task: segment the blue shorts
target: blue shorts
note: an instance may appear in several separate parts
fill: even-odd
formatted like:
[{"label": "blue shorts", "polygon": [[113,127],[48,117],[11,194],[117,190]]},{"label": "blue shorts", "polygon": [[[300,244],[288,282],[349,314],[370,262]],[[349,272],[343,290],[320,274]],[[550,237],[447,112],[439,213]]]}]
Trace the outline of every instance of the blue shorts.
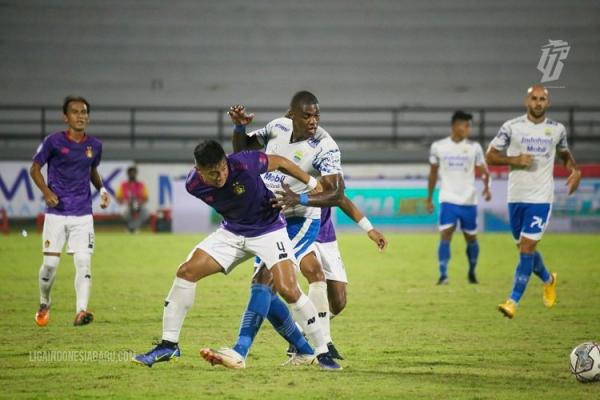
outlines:
[{"label": "blue shorts", "polygon": [[539,241],[542,237],[550,218],[552,208],[550,203],[508,203],[509,220],[513,237],[519,243],[521,235],[529,239]]},{"label": "blue shorts", "polygon": [[476,234],[477,230],[477,205],[459,205],[446,202],[440,203],[439,220],[439,230],[442,231],[455,226],[459,223],[462,231],[468,234]]},{"label": "blue shorts", "polygon": [[[320,218],[313,219],[302,217],[291,217],[286,219],[288,235],[294,248],[295,257],[299,264],[303,257],[316,249],[314,245],[320,229]],[[257,257],[255,261],[255,265],[261,265],[261,260]]]}]

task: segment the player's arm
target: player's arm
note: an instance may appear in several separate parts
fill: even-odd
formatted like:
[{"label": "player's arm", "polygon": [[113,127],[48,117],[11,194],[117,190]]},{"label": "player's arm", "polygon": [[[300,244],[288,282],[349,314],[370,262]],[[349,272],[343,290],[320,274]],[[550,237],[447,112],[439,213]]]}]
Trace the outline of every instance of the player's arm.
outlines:
[{"label": "player's arm", "polygon": [[59,200],[56,194],[48,187],[44,178],[41,172],[42,165],[34,161],[30,168],[30,175],[35,184],[39,188],[43,195],[46,203],[48,207],[55,207],[59,204]]},{"label": "player's arm", "polygon": [[491,194],[490,186],[491,182],[491,178],[488,167],[484,162],[483,164],[479,165],[476,166],[478,173],[479,173],[483,183],[484,187],[482,194],[486,202],[487,201],[491,200],[492,195]]},{"label": "player's arm", "polygon": [[307,185],[308,191],[314,190],[319,191],[323,189],[317,179],[311,176],[288,159],[284,157],[276,155],[267,155],[268,163],[267,171],[270,172],[278,170],[298,180]]},{"label": "player's arm", "polygon": [[107,208],[110,202],[110,197],[107,190],[105,189],[103,184],[102,179],[96,167],[91,167],[90,179],[95,188],[100,192],[100,205],[103,209]]},{"label": "player's arm", "polygon": [[435,164],[430,164],[430,171],[428,177],[428,194],[426,202],[426,209],[428,213],[432,213],[434,209],[433,202],[433,193],[436,185],[439,167],[439,165]]},{"label": "player's arm", "polygon": [[533,155],[529,154],[522,154],[515,156],[508,156],[504,154],[499,150],[491,146],[490,146],[486,153],[486,163],[489,165],[506,165],[517,168],[528,168],[532,164],[533,160]]},{"label": "player's arm", "polygon": [[228,113],[234,125],[232,140],[233,150],[236,153],[245,150],[255,150],[262,149],[264,146],[259,141],[258,136],[252,136],[250,137],[246,135],[246,126],[251,123],[255,116],[252,112],[250,114],[246,112],[245,106],[241,105],[233,105],[228,112]]},{"label": "player's arm", "polygon": [[569,170],[570,174],[567,180],[566,184],[568,188],[568,193],[569,195],[576,191],[580,183],[581,179],[581,172],[577,165],[575,160],[571,152],[567,149],[558,150],[558,154],[565,167]]},{"label": "player's arm", "polygon": [[312,207],[330,207],[339,206],[344,196],[344,182],[341,174],[326,175],[321,177],[320,181],[323,191],[316,193],[304,193],[298,194],[292,191],[287,184],[283,183],[281,188],[284,190],[276,192],[277,198],[273,206],[282,208],[291,207],[299,204]]},{"label": "player's arm", "polygon": [[355,222],[367,233],[369,238],[375,243],[380,251],[382,251],[388,246],[388,242],[384,235],[372,226],[371,222],[367,218],[353,202],[349,198],[344,195],[339,207],[343,212]]}]

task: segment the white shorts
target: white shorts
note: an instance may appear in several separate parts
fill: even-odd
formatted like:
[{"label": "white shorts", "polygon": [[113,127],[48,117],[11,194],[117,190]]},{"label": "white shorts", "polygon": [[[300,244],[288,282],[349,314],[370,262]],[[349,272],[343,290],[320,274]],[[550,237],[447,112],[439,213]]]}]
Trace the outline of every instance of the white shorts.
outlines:
[{"label": "white shorts", "polygon": [[82,216],[66,216],[51,214],[45,214],[42,239],[42,252],[61,253],[66,242],[67,246],[67,253],[71,254],[80,252],[93,253],[95,244],[95,238],[93,222],[93,218],[91,214]]},{"label": "white shorts", "polygon": [[232,233],[222,228],[219,228],[196,246],[187,258],[191,257],[196,248],[204,251],[216,260],[227,274],[239,264],[248,259],[254,256],[260,257],[266,265],[269,270],[276,264],[284,260],[291,260],[295,265],[296,261],[293,251],[293,248],[285,228],[280,229],[260,236],[252,237],[246,237]]},{"label": "white shorts", "polygon": [[323,268],[326,279],[327,280],[337,281],[347,283],[348,281],[346,272],[336,240],[332,242],[322,243],[316,242],[314,243],[316,250],[317,259],[318,259]]}]

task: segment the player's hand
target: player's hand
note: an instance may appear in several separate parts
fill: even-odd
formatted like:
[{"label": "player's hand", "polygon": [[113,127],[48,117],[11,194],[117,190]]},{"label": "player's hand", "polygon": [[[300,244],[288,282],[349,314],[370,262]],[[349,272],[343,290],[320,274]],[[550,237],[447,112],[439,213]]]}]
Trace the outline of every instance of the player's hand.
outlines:
[{"label": "player's hand", "polygon": [[299,195],[291,190],[288,184],[284,183],[282,185],[282,190],[275,193],[277,197],[271,201],[274,208],[279,208],[283,210],[289,207],[292,207],[299,204]]},{"label": "player's hand", "polygon": [[110,197],[108,191],[104,190],[101,190],[100,193],[100,207],[103,209],[105,209],[109,206],[110,202]]},{"label": "player's hand", "polygon": [[44,193],[44,199],[47,206],[51,208],[55,207],[59,204],[59,200],[56,194],[49,189],[48,190],[48,191]]},{"label": "player's hand", "polygon": [[530,154],[521,154],[519,155],[514,157],[513,161],[513,165],[517,167],[526,168],[530,167],[533,162],[534,156]]},{"label": "player's hand", "polygon": [[427,212],[430,214],[433,213],[434,209],[434,206],[431,200],[427,200],[426,203],[425,207]]},{"label": "player's hand", "polygon": [[368,237],[376,244],[380,252],[384,251],[388,244],[388,242],[384,235],[382,233],[375,229],[371,229],[368,233]]},{"label": "player's hand", "polygon": [[235,105],[229,108],[228,114],[235,125],[246,125],[252,122],[253,118],[256,115],[252,113],[248,114],[244,105]]},{"label": "player's hand", "polygon": [[567,180],[566,184],[568,188],[568,195],[570,195],[576,191],[580,183],[581,177],[581,171],[577,169],[573,169]]},{"label": "player's hand", "polygon": [[485,187],[482,193],[482,195],[485,201],[490,201],[492,197],[491,191],[490,191],[488,187]]}]

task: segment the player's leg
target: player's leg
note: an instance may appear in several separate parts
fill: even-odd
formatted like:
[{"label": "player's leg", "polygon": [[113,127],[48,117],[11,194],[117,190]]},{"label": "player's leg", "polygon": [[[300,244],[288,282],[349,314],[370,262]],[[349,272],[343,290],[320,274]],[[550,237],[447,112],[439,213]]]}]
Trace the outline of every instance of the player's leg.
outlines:
[{"label": "player's leg", "polygon": [[466,253],[469,265],[468,278],[469,283],[473,284],[477,284],[478,282],[476,275],[476,269],[479,253],[479,245],[477,239],[477,206],[462,206],[461,209],[460,223],[466,243]]},{"label": "player's leg", "polygon": [[451,257],[450,244],[458,219],[458,215],[456,211],[456,205],[450,203],[440,202],[439,221],[438,228],[440,232],[440,241],[438,247],[438,252],[439,278],[437,282],[438,285],[443,285],[448,284],[448,264]]},{"label": "player's leg", "polygon": [[87,310],[91,291],[92,280],[91,269],[91,255],[93,254],[95,243],[95,238],[92,215],[76,216],[71,216],[67,217],[67,241],[68,253],[73,255],[75,270],[74,286],[76,294],[76,313],[74,321],[74,326],[82,326],[91,323],[94,319],[94,315]]},{"label": "player's leg", "polygon": [[38,274],[38,281],[40,292],[40,305],[35,316],[35,321],[38,326],[45,326],[49,323],[51,302],[51,291],[56,275],[57,268],[59,264],[60,256],[66,240],[65,225],[66,217],[46,213],[44,221],[42,240],[43,261]]},{"label": "player's leg", "polygon": [[[342,260],[337,241],[323,243],[315,242],[316,255],[323,269],[327,284],[327,289],[330,313],[330,320],[341,313],[346,306],[347,298],[347,274]],[[333,343],[329,341],[328,346],[329,351],[333,358],[342,360],[343,358]]]},{"label": "player's leg", "polygon": [[163,311],[163,330],[161,342],[153,349],[146,353],[135,356],[132,361],[151,367],[155,362],[169,361],[177,358],[181,355],[178,344],[181,329],[187,313],[194,301],[196,288],[198,281],[216,273],[227,272],[235,265],[246,258],[246,253],[242,250],[243,238],[223,230],[219,229],[196,246],[190,253],[184,262],[178,267],[172,287],[165,301]]}]

